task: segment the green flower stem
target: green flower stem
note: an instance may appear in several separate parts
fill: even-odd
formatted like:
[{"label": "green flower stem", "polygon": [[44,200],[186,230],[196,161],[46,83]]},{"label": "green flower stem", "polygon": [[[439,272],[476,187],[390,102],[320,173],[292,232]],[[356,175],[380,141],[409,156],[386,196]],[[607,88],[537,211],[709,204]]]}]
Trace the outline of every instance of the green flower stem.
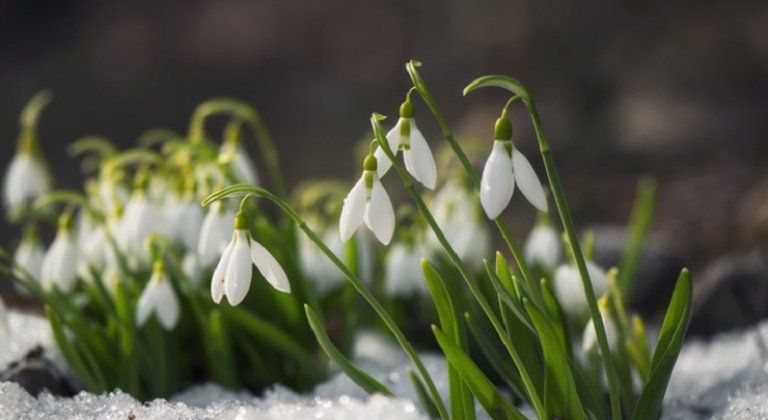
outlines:
[{"label": "green flower stem", "polygon": [[442,418],[447,420],[449,418],[445,406],[433,381],[420,358],[403,333],[381,304],[367,288],[327,246],[288,203],[274,194],[262,188],[248,184],[238,184],[220,190],[213,193],[203,200],[202,204],[205,206],[211,203],[227,197],[245,194],[252,194],[269,200],[276,204],[307,236],[329,259],[342,273],[348,281],[363,298],[367,301],[382,320],[415,366],[424,381],[435,404]]},{"label": "green flower stem", "polygon": [[[432,112],[442,131],[445,139],[449,144],[469,176],[476,189],[480,190],[480,179],[473,165],[461,147],[455,139],[439,107],[416,69],[422,64],[412,59],[406,64],[406,68],[411,78],[415,88]],[[500,216],[493,220],[508,246],[525,282],[526,290],[538,308],[543,309],[545,306],[536,281],[526,263],[521,249],[512,236],[508,226]]]},{"label": "green flower stem", "polygon": [[504,88],[519,96],[527,109],[533,125],[550,185],[563,227],[566,233],[571,251],[581,277],[590,312],[595,328],[601,355],[606,371],[611,404],[612,418],[621,420],[622,416],[616,370],[611,355],[608,343],[603,320],[599,310],[593,286],[591,282],[579,241],[565,197],[559,176],[532,97],[529,91],[518,81],[506,76],[485,76],[475,80],[464,89],[464,95],[480,87],[493,86]]},{"label": "green flower stem", "polygon": [[417,191],[413,180],[397,160],[384,135],[380,122],[384,117],[378,114],[373,114],[371,121],[374,133],[381,148],[392,162],[395,169],[422,214],[454,265],[459,271],[473,295],[489,319],[514,361],[522,377],[532,405],[540,418],[546,418],[546,412],[537,391],[525,366],[507,334],[505,329],[483,294],[479,286],[446,238],[430,211]]},{"label": "green flower stem", "polygon": [[29,153],[38,158],[42,158],[37,141],[37,124],[42,110],[52,101],[53,97],[49,90],[44,90],[32,97],[22,112],[20,118],[20,131],[17,146],[19,152]]},{"label": "green flower stem", "polygon": [[274,140],[257,111],[252,107],[244,102],[230,98],[215,98],[201,104],[195,109],[190,123],[188,136],[191,142],[200,142],[205,138],[204,127],[206,118],[212,115],[225,113],[232,114],[242,120],[248,122],[261,153],[274,188],[278,196],[287,197],[287,191]]}]

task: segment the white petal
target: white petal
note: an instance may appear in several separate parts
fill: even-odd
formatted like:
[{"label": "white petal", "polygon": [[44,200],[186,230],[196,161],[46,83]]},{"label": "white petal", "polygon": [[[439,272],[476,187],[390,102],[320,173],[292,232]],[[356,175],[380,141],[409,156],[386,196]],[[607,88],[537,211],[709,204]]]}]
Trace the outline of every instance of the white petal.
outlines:
[{"label": "white petal", "polygon": [[[575,314],[581,312],[587,307],[587,303],[582,281],[577,267],[571,264],[566,265],[562,265],[556,270],[554,279],[556,296],[564,312],[568,314]],[[586,261],[587,269],[596,297],[602,295],[608,288],[605,271],[591,261]]]},{"label": "white petal", "polygon": [[258,173],[253,162],[243,147],[238,147],[233,164],[236,174],[241,180],[250,184],[257,185],[259,181],[258,177]]},{"label": "white petal", "polygon": [[250,287],[252,272],[252,265],[246,232],[237,230],[236,235],[237,236],[228,262],[224,285],[225,294],[229,302],[232,306],[236,306],[244,300]]},{"label": "white petal", "polygon": [[271,253],[255,240],[251,240],[250,245],[250,249],[251,259],[253,263],[269,283],[276,289],[282,292],[290,293],[291,288],[287,277],[283,269]]},{"label": "white petal", "polygon": [[173,330],[178,323],[180,312],[179,303],[171,284],[166,278],[158,283],[157,288],[155,292],[156,300],[155,312],[160,322],[166,330]]},{"label": "white petal", "polygon": [[4,201],[7,207],[12,209],[23,205],[28,201],[38,197],[47,192],[50,188],[50,178],[44,163],[40,160],[27,153],[17,153],[11,162],[6,172],[4,183]]},{"label": "white petal", "polygon": [[390,296],[400,296],[405,297],[417,294],[427,295],[427,290],[426,283],[423,278],[421,263],[421,258],[425,256],[426,252],[422,247],[409,247],[400,243],[393,245],[387,257],[386,266],[385,283],[384,285],[386,294]]},{"label": "white petal", "polygon": [[233,225],[234,213],[230,210],[222,209],[222,204],[218,202],[212,205],[202,224],[198,245],[198,252],[200,259],[200,263],[204,266],[208,266],[214,263],[223,252],[233,235]]},{"label": "white petal", "polygon": [[407,170],[417,180],[426,187],[430,189],[434,189],[436,182],[436,166],[434,158],[428,144],[420,131],[415,125],[415,121],[411,120],[410,149],[404,152],[404,159]]},{"label": "white petal", "polygon": [[537,224],[530,233],[526,241],[524,249],[525,260],[531,264],[537,264],[548,269],[555,267],[559,260],[561,255],[561,241],[556,230],[547,224]]},{"label": "white petal", "polygon": [[226,248],[213,274],[211,282],[211,295],[214,302],[219,304],[224,294],[224,289],[225,277],[234,244],[232,241]]},{"label": "white petal", "polygon": [[140,327],[144,325],[152,312],[154,311],[157,304],[156,294],[157,286],[157,281],[150,280],[141,295],[137,304],[136,317],[136,325]]},{"label": "white petal", "polygon": [[387,245],[392,238],[394,231],[394,211],[390,200],[386,192],[378,179],[374,179],[371,197],[368,203],[365,207],[364,220],[367,225],[382,244]]},{"label": "white petal", "polygon": [[494,141],[493,149],[485,165],[482,175],[480,193],[480,200],[483,208],[486,214],[489,219],[494,219],[498,217],[508,204],[514,191],[514,178],[512,174],[512,162],[506,150],[504,141]]},{"label": "white petal", "polygon": [[536,208],[545,213],[548,207],[545,193],[539,180],[534,170],[529,162],[522,153],[513,148],[512,157],[514,177],[521,192]]},{"label": "white petal", "polygon": [[339,230],[341,239],[346,242],[355,232],[362,222],[366,203],[366,195],[364,177],[361,177],[344,200],[339,223]]},{"label": "white petal", "polygon": [[[392,165],[392,161],[387,156],[381,147],[377,147],[374,153],[374,156],[377,160],[377,173],[379,177],[383,177]],[[400,119],[397,124],[386,134],[386,138],[391,151],[396,156],[398,152],[401,139],[400,138]]]}]

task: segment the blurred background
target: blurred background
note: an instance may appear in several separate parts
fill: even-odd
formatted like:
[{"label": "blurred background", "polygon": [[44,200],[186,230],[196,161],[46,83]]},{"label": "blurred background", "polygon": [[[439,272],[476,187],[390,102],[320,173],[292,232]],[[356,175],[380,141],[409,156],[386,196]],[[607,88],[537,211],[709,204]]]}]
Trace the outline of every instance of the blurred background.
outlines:
[{"label": "blurred background", "polygon": [[[422,74],[460,139],[491,139],[493,122],[507,96],[490,90],[462,99],[461,89],[476,76],[491,73],[511,75],[523,81],[534,93],[578,226],[596,229],[600,259],[621,245],[621,228],[628,218],[638,178],[651,173],[659,182],[657,217],[636,293],[636,306],[647,313],[666,303],[677,270],[683,263],[694,270],[696,308],[690,333],[703,334],[750,323],[768,314],[768,1],[609,1],[555,2],[503,1],[301,1],[297,0],[137,1],[5,0],[0,3],[0,172],[4,172],[14,152],[20,111],[31,96],[43,88],[52,88],[56,98],[41,119],[41,142],[59,187],[79,187],[79,162],[66,154],[66,144],[86,134],[100,134],[127,148],[147,128],[168,127],[183,132],[197,102],[227,94],[256,105],[276,138],[290,186],[308,177],[327,176],[351,179],[360,168],[352,147],[366,132],[371,111],[394,115],[410,83],[403,64],[412,57],[423,62]],[[529,122],[517,113],[515,143],[544,175]],[[433,145],[441,143],[439,128],[421,102],[416,102],[419,126]],[[525,235],[534,217],[530,209],[517,202],[508,216],[518,235]],[[0,224],[0,245],[13,248],[19,232],[3,220]]]}]

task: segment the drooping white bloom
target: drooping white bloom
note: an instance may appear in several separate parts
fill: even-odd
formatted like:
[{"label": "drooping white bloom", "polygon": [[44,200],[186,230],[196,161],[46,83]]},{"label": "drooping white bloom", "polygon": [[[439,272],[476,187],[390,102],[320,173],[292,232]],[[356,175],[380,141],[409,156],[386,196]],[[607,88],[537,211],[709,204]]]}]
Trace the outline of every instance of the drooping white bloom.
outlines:
[{"label": "drooping white bloom", "polygon": [[50,178],[48,174],[47,169],[43,161],[29,152],[20,151],[13,158],[6,172],[4,182],[4,203],[7,208],[12,211],[22,207],[33,200],[49,191],[51,186]]},{"label": "drooping white bloom", "polygon": [[250,233],[245,228],[245,223],[238,220],[242,216],[238,215],[235,223],[236,227],[231,242],[226,248],[213,274],[211,285],[211,294],[214,302],[219,303],[225,295],[231,305],[236,306],[244,300],[250,287],[252,271],[252,265],[256,266],[259,271],[274,288],[282,292],[290,293],[290,284],[286,275],[281,266],[268,250],[251,238]]},{"label": "drooping white bloom", "polygon": [[[619,342],[619,336],[615,325],[608,309],[603,302],[600,302],[600,312],[605,330],[607,340],[612,353],[617,350]],[[597,344],[597,337],[593,321],[591,318],[584,330],[582,341],[582,349],[584,353],[590,352]]]},{"label": "drooping white bloom", "polygon": [[7,315],[7,311],[3,300],[0,295],[0,336],[6,335],[10,333],[10,324]]},{"label": "drooping white bloom", "polygon": [[[431,209],[435,220],[445,235],[446,239],[457,254],[467,264],[480,264],[483,258],[487,258],[491,251],[491,236],[487,225],[482,218],[481,212],[474,198],[473,193],[461,184],[460,180],[451,178],[438,190],[431,202]],[[442,249],[434,233],[430,230],[428,236],[428,240],[431,246],[437,249]]]},{"label": "drooping white bloom", "polygon": [[18,266],[31,276],[34,281],[41,282],[42,265],[45,257],[45,252],[39,242],[34,238],[24,238],[17,249],[14,255],[14,260]]},{"label": "drooping white bloom", "polygon": [[[582,281],[577,267],[571,264],[563,264],[556,270],[554,279],[555,293],[558,300],[564,312],[568,314],[575,314],[583,310],[587,307],[587,302],[583,287]],[[596,264],[590,261],[586,261],[587,270],[596,296],[599,296],[609,288],[606,277],[606,272]]]},{"label": "drooping white bloom", "polygon": [[536,174],[528,160],[514,146],[511,141],[512,131],[511,124],[505,116],[497,120],[495,131],[495,138],[492,150],[483,170],[480,192],[480,201],[489,219],[496,219],[507,206],[513,194],[516,183],[523,194],[533,206],[543,212],[547,212],[547,200],[542,186]]},{"label": "drooping white bloom", "polygon": [[[328,258],[306,235],[299,233],[298,239],[299,259],[299,263],[303,273],[312,281],[318,294],[323,295],[339,287],[344,284],[344,278],[339,270]],[[323,241],[336,256],[343,259],[344,253],[344,244],[340,239],[338,231],[334,228],[328,228],[322,235]]]},{"label": "drooping white bloom", "polygon": [[204,218],[205,217],[202,206],[193,197],[189,196],[184,198],[174,198],[165,206],[165,216],[169,224],[169,236],[175,242],[180,244],[187,249],[195,250],[198,245],[200,234]]},{"label": "drooping white bloom", "polygon": [[152,276],[147,284],[140,297],[137,305],[136,318],[136,322],[139,327],[143,326],[146,322],[151,314],[155,314],[163,327],[167,330],[173,330],[179,322],[180,309],[178,300],[171,284],[163,268],[160,267],[153,270]]},{"label": "drooping white bloom", "polygon": [[548,223],[538,223],[531,231],[526,241],[524,249],[524,255],[525,259],[529,264],[538,265],[547,269],[551,269],[555,267],[559,261],[561,256],[561,240],[556,230]]},{"label": "drooping white bloom", "polygon": [[123,216],[122,226],[120,234],[124,236],[124,241],[118,240],[118,242],[124,242],[127,247],[127,253],[139,263],[148,263],[149,256],[145,244],[148,237],[154,233],[160,232],[166,225],[161,209],[141,190],[136,190],[127,202]]},{"label": "drooping white bloom", "polygon": [[255,165],[245,149],[241,144],[240,139],[227,139],[222,145],[219,152],[230,160],[235,177],[240,181],[252,184],[257,185],[259,181],[257,169]]},{"label": "drooping white bloom", "polygon": [[197,251],[198,251],[199,263],[204,266],[208,266],[214,263],[223,253],[233,234],[232,220],[235,216],[234,212],[223,205],[221,201],[212,204],[204,218],[200,232]]},{"label": "drooping white bloom", "polygon": [[200,264],[198,255],[194,252],[187,252],[184,257],[182,261],[182,270],[189,279],[192,286],[195,287],[199,286],[203,279],[202,272],[203,267]]},{"label": "drooping white bloom", "polygon": [[428,252],[423,245],[415,245],[411,246],[401,243],[397,243],[391,247],[387,257],[384,288],[386,294],[390,296],[407,297],[414,295],[427,295],[428,291],[423,275],[421,263],[421,258],[426,256]]},{"label": "drooping white bloom", "polygon": [[77,242],[67,228],[59,228],[57,235],[47,252],[44,258],[41,270],[41,279],[43,287],[47,290],[51,290],[55,285],[60,290],[65,293],[71,292],[76,284],[77,264],[79,254],[78,249]]},{"label": "drooping white bloom", "polygon": [[377,159],[370,154],[365,160],[363,174],[344,200],[340,218],[339,230],[342,241],[346,242],[353,235],[360,225],[364,222],[382,244],[386,245],[391,241],[394,231],[395,224],[394,211],[390,200],[380,181],[377,171]]},{"label": "drooping white bloom", "polygon": [[[404,162],[407,170],[416,180],[429,189],[434,189],[436,184],[436,164],[432,153],[423,135],[417,127],[414,118],[401,117],[393,128],[386,135],[389,146],[395,155],[402,150]],[[383,177],[393,164],[380,147],[373,153],[379,163],[378,170],[378,176]]]}]

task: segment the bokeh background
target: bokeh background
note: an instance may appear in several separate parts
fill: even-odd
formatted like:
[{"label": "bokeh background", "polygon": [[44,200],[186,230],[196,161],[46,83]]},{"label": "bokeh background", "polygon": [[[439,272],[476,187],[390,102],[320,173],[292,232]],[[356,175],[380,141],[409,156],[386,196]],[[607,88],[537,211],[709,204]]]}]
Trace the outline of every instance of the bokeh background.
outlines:
[{"label": "bokeh background", "polygon": [[[316,176],[351,178],[360,167],[351,150],[367,129],[371,111],[394,115],[410,83],[403,66],[410,57],[423,61],[422,74],[461,139],[490,139],[493,123],[505,98],[501,92],[486,92],[462,99],[460,90],[476,76],[495,72],[520,78],[534,93],[579,227],[595,227],[599,247],[610,248],[628,217],[638,177],[650,174],[658,179],[659,195],[654,232],[637,292],[637,307],[650,312],[663,302],[680,264],[691,266],[696,280],[696,307],[691,333],[703,334],[752,322],[768,314],[768,10],[766,1],[599,1],[564,2],[500,1],[304,1],[294,0],[142,1],[0,0],[0,172],[4,172],[15,148],[18,114],[28,99],[41,88],[52,88],[56,99],[43,116],[40,128],[42,145],[55,174],[57,186],[71,188],[79,186],[78,161],[66,155],[66,144],[86,134],[100,134],[128,147],[145,128],[169,127],[183,132],[195,104],[214,96],[229,95],[251,102],[259,109],[276,138],[290,185]],[[529,123],[517,113],[515,144],[533,158],[536,150]],[[440,142],[439,130],[423,105],[417,104],[420,127],[434,145]],[[534,216],[521,204],[509,216],[518,234],[524,235]],[[19,229],[0,222],[0,244],[12,248]]]}]

